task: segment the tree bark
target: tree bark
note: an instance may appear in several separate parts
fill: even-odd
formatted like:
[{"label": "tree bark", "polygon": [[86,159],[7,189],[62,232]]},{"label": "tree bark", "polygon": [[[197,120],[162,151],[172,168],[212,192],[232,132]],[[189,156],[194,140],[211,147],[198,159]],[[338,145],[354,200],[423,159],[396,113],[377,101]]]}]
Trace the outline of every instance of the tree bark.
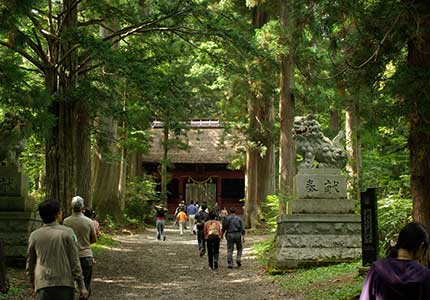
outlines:
[{"label": "tree bark", "polygon": [[117,122],[110,118],[100,117],[96,119],[95,126],[98,133],[94,147],[93,162],[94,162],[93,193],[93,203],[95,208],[101,216],[109,215],[118,220],[122,219],[121,209],[118,197],[119,174],[120,160],[116,146],[118,135],[117,131],[118,127]]},{"label": "tree bark", "polygon": [[[94,205],[101,216],[109,215],[113,217],[117,220],[121,220],[123,208],[121,202],[121,196],[120,189],[125,181],[121,176],[123,157],[123,150],[118,148],[118,122],[111,116],[99,116],[94,124],[97,132],[93,158],[94,166],[93,182],[92,186],[94,199]],[[113,32],[100,26],[100,35],[104,37],[108,36]],[[116,76],[111,74],[109,66],[105,66],[106,76]],[[119,45],[114,41],[112,45],[112,49],[117,49]],[[109,27],[116,28],[116,26],[113,22]]]},{"label": "tree bark", "polygon": [[336,136],[340,129],[341,124],[340,126],[341,121],[340,112],[338,109],[332,109],[330,113],[330,120],[329,129],[333,136]]},{"label": "tree bark", "polygon": [[163,129],[163,143],[162,141],[163,149],[163,158],[161,162],[161,196],[161,200],[163,204],[164,207],[167,207],[167,183],[168,179],[167,168],[168,159],[169,141],[169,130],[167,126],[165,125]]},{"label": "tree bark", "polygon": [[423,224],[430,230],[430,132],[429,128],[430,112],[429,105],[430,101],[428,93],[428,74],[430,74],[430,18],[427,1],[422,0],[420,1],[413,1],[418,14],[415,21],[420,23],[418,25],[413,22],[414,28],[412,32],[416,35],[411,37],[408,43],[408,53],[407,62],[409,70],[414,78],[410,86],[414,88],[414,92],[409,91],[406,99],[409,109],[408,121],[410,130],[408,143],[410,152],[411,180],[411,189],[413,201],[413,214],[414,220]]},{"label": "tree bark", "polygon": [[268,195],[274,195],[276,192],[276,173],[275,148],[273,135],[274,121],[274,98],[265,96],[259,112],[257,115],[263,123],[262,129],[263,135],[261,138],[261,144],[265,147],[265,151],[258,156],[258,172],[257,177],[258,190],[257,201],[260,208],[265,201]]},{"label": "tree bark", "polygon": [[137,152],[133,152],[128,155],[128,169],[129,169],[128,173],[131,178],[140,176],[144,175],[142,173],[142,157],[141,153]]},{"label": "tree bark", "polygon": [[287,33],[287,37],[284,37],[285,42],[288,43],[289,49],[288,54],[282,55],[280,61],[280,101],[279,106],[280,128],[280,153],[279,162],[280,166],[279,197],[279,214],[286,214],[286,201],[293,196],[294,177],[296,173],[295,165],[296,157],[295,144],[292,133],[295,111],[295,103],[293,91],[294,83],[294,76],[295,64],[293,55],[294,51],[294,46],[293,39],[295,27],[294,13],[293,9],[294,5],[294,0],[281,1],[281,23]]},{"label": "tree bark", "polygon": [[[246,160],[245,222],[246,228],[256,228],[261,222],[262,216],[261,205],[266,199],[267,195],[274,193],[272,181],[273,182],[275,173],[273,166],[274,154],[272,132],[274,127],[273,98],[272,88],[266,80],[262,79],[257,79],[256,81],[250,80],[249,83],[253,91],[252,95],[248,101],[247,105],[249,121],[248,125],[249,139],[252,143],[247,148]],[[252,9],[252,23],[254,28],[260,28],[269,21],[269,16],[264,6],[259,4]],[[255,65],[258,70],[265,72],[267,62],[263,59],[257,56]]]},{"label": "tree bark", "polygon": [[349,96],[347,107],[345,113],[345,124],[346,146],[347,155],[348,159],[347,162],[346,169],[350,177],[347,184],[349,193],[351,199],[359,201],[360,199],[360,181],[361,159],[361,153],[360,148],[361,148],[359,136],[360,125],[359,112],[359,105],[357,96]]},{"label": "tree bark", "polygon": [[[90,197],[88,178],[80,178],[90,174],[89,138],[88,115],[83,101],[71,98],[70,93],[77,85],[77,75],[75,71],[77,66],[77,56],[73,49],[74,43],[66,39],[61,39],[59,43],[53,43],[50,47],[50,59],[51,65],[45,72],[45,80],[48,90],[54,99],[49,111],[55,116],[56,122],[50,131],[46,143],[45,151],[46,157],[46,198],[51,199],[56,199],[61,203],[63,214],[67,215],[71,212],[70,205],[71,198],[78,193]],[[77,27],[77,7],[74,0],[64,0],[60,35]],[[57,61],[63,61],[57,73],[56,65]]]}]

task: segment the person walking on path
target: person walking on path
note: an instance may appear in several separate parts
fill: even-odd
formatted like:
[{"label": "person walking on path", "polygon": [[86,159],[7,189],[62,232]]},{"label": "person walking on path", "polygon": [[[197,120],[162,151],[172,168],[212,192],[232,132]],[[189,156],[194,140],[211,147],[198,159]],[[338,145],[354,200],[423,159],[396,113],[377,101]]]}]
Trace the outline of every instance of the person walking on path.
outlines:
[{"label": "person walking on path", "polygon": [[389,258],[377,261],[372,266],[365,280],[361,294],[360,300],[369,300],[386,299],[393,300],[414,299],[419,300],[430,299],[430,271],[428,267],[418,263],[425,258],[429,243],[429,235],[424,226],[415,222],[408,224],[400,231],[396,245],[390,249],[388,254]]},{"label": "person walking on path", "polygon": [[178,225],[177,217],[180,211],[185,210],[185,203],[183,200],[179,202],[178,205],[175,210],[174,214],[175,220],[173,226],[173,227],[177,227],[175,226]]},{"label": "person walking on path", "polygon": [[0,293],[4,294],[8,293],[9,289],[9,285],[10,285],[8,276],[7,274],[6,259],[4,251],[4,244],[3,240],[0,239]]},{"label": "person walking on path", "polygon": [[164,208],[161,204],[155,206],[156,214],[156,223],[157,233],[156,238],[157,240],[161,240],[162,237],[163,241],[167,240],[166,239],[166,236],[164,232],[165,224],[165,214],[167,213],[168,209]]},{"label": "person walking on path", "polygon": [[61,225],[62,215],[60,209],[60,205],[58,201],[45,201],[38,205],[38,210],[44,226],[32,232],[29,237],[27,253],[27,263],[26,268],[37,300],[49,300],[53,299],[70,300],[74,300],[74,295],[75,281],[80,292],[80,299],[87,299],[88,292],[85,286],[79,259],[79,255],[76,236],[71,228]]},{"label": "person walking on path", "polygon": [[220,207],[219,207],[217,202],[215,202],[214,206],[212,210],[212,211],[215,215],[216,216],[216,220],[220,220],[220,219],[219,215],[221,211]]},{"label": "person walking on path", "polygon": [[205,222],[209,220],[209,215],[206,211],[206,204],[202,204],[201,209],[196,215],[195,218],[197,232],[197,236],[198,246],[200,256],[204,255],[206,251],[205,252],[206,247],[205,247],[204,226]]},{"label": "person walking on path", "polygon": [[190,232],[191,235],[195,234],[194,229],[195,220],[195,216],[198,210],[199,209],[195,206],[193,201],[190,202],[192,203],[188,206],[187,207],[187,211],[189,224]]},{"label": "person walking on path", "polygon": [[207,247],[208,259],[209,267],[213,270],[217,270],[218,268],[219,251],[220,245],[220,241],[222,237],[221,224],[220,222],[216,220],[216,214],[212,211],[209,215],[209,221],[206,222],[204,226],[204,235],[207,243]]},{"label": "person walking on path", "polygon": [[227,242],[227,256],[228,268],[233,268],[233,257],[234,245],[236,245],[237,253],[236,262],[238,267],[242,266],[241,265],[241,259],[243,247],[242,244],[244,238],[245,232],[243,222],[241,218],[236,215],[236,208],[232,207],[230,210],[230,214],[225,219],[222,227],[222,231],[223,235],[225,234]]},{"label": "person walking on path", "polygon": [[91,292],[91,285],[93,261],[93,255],[91,247],[91,244],[97,241],[96,233],[93,220],[87,217],[83,214],[84,204],[84,200],[81,196],[76,196],[72,198],[71,207],[72,205],[72,215],[64,219],[63,224],[68,227],[72,228],[76,235],[79,248],[79,252],[80,262],[84,279],[86,289],[87,289],[90,296]]},{"label": "person walking on path", "polygon": [[178,213],[177,218],[176,216],[179,226],[180,235],[183,236],[184,230],[186,223],[187,219],[187,215],[183,209]]}]

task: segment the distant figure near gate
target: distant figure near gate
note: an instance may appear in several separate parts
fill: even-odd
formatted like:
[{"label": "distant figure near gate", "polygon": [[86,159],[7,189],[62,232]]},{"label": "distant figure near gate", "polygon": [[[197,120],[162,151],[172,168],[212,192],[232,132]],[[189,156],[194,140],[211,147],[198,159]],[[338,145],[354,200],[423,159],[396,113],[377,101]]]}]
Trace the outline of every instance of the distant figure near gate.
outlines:
[{"label": "distant figure near gate", "polygon": [[163,239],[164,242],[166,240],[166,236],[164,232],[165,224],[165,214],[166,214],[168,210],[161,205],[163,204],[158,204],[160,205],[155,206],[156,214],[156,226],[157,232],[156,239],[159,240]]},{"label": "distant figure near gate", "polygon": [[195,215],[196,215],[198,211],[198,208],[195,206],[193,201],[192,200],[189,206],[187,206],[187,211],[189,224],[190,234],[192,234],[192,236],[195,232],[194,231]]},{"label": "distant figure near gate", "polygon": [[371,268],[364,283],[361,295],[360,300],[376,300],[378,299],[401,300],[405,299],[418,300],[430,299],[430,271],[428,267],[423,265],[418,262],[424,258],[428,249],[429,243],[429,235],[425,228],[421,224],[413,222],[406,225],[400,232],[397,243],[393,248],[388,251],[389,258],[375,262]]}]

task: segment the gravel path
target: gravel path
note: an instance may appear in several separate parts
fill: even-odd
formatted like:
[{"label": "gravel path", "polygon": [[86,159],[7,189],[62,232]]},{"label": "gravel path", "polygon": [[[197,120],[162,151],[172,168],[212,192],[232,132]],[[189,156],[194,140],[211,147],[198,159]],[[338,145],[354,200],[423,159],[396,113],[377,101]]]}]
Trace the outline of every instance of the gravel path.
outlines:
[{"label": "gravel path", "polygon": [[285,294],[273,283],[264,274],[251,254],[250,247],[254,242],[261,240],[261,236],[248,237],[244,245],[244,253],[241,268],[228,269],[226,259],[226,240],[221,241],[219,271],[214,271],[208,268],[207,256],[199,257],[197,247],[196,237],[187,233],[182,238],[175,229],[167,229],[167,240],[163,242],[155,240],[155,229],[149,229],[144,234],[114,236],[115,240],[121,241],[120,245],[107,250],[97,259],[97,263],[94,267],[92,300],[130,299],[173,300],[203,299],[208,300],[215,299],[250,300],[285,299]]}]

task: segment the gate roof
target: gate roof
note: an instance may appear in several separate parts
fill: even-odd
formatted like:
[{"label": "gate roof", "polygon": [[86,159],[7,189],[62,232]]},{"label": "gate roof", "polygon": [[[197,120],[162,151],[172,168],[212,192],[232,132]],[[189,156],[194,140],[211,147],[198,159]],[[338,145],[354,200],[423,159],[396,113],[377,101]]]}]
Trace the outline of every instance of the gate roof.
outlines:
[{"label": "gate roof", "polygon": [[[187,136],[182,138],[182,142],[188,142],[188,149],[184,150],[178,149],[170,149],[168,153],[169,160],[173,163],[204,163],[209,164],[214,163],[229,163],[235,153],[237,153],[240,149],[237,145],[235,146],[231,141],[231,136],[225,134],[224,128],[220,127],[216,127],[204,128],[201,127],[197,128],[192,128],[188,131]],[[142,162],[160,162],[163,155],[163,150],[161,142],[163,138],[163,128],[156,128],[158,127],[152,129],[152,139],[151,146],[148,153],[142,155]]]}]

